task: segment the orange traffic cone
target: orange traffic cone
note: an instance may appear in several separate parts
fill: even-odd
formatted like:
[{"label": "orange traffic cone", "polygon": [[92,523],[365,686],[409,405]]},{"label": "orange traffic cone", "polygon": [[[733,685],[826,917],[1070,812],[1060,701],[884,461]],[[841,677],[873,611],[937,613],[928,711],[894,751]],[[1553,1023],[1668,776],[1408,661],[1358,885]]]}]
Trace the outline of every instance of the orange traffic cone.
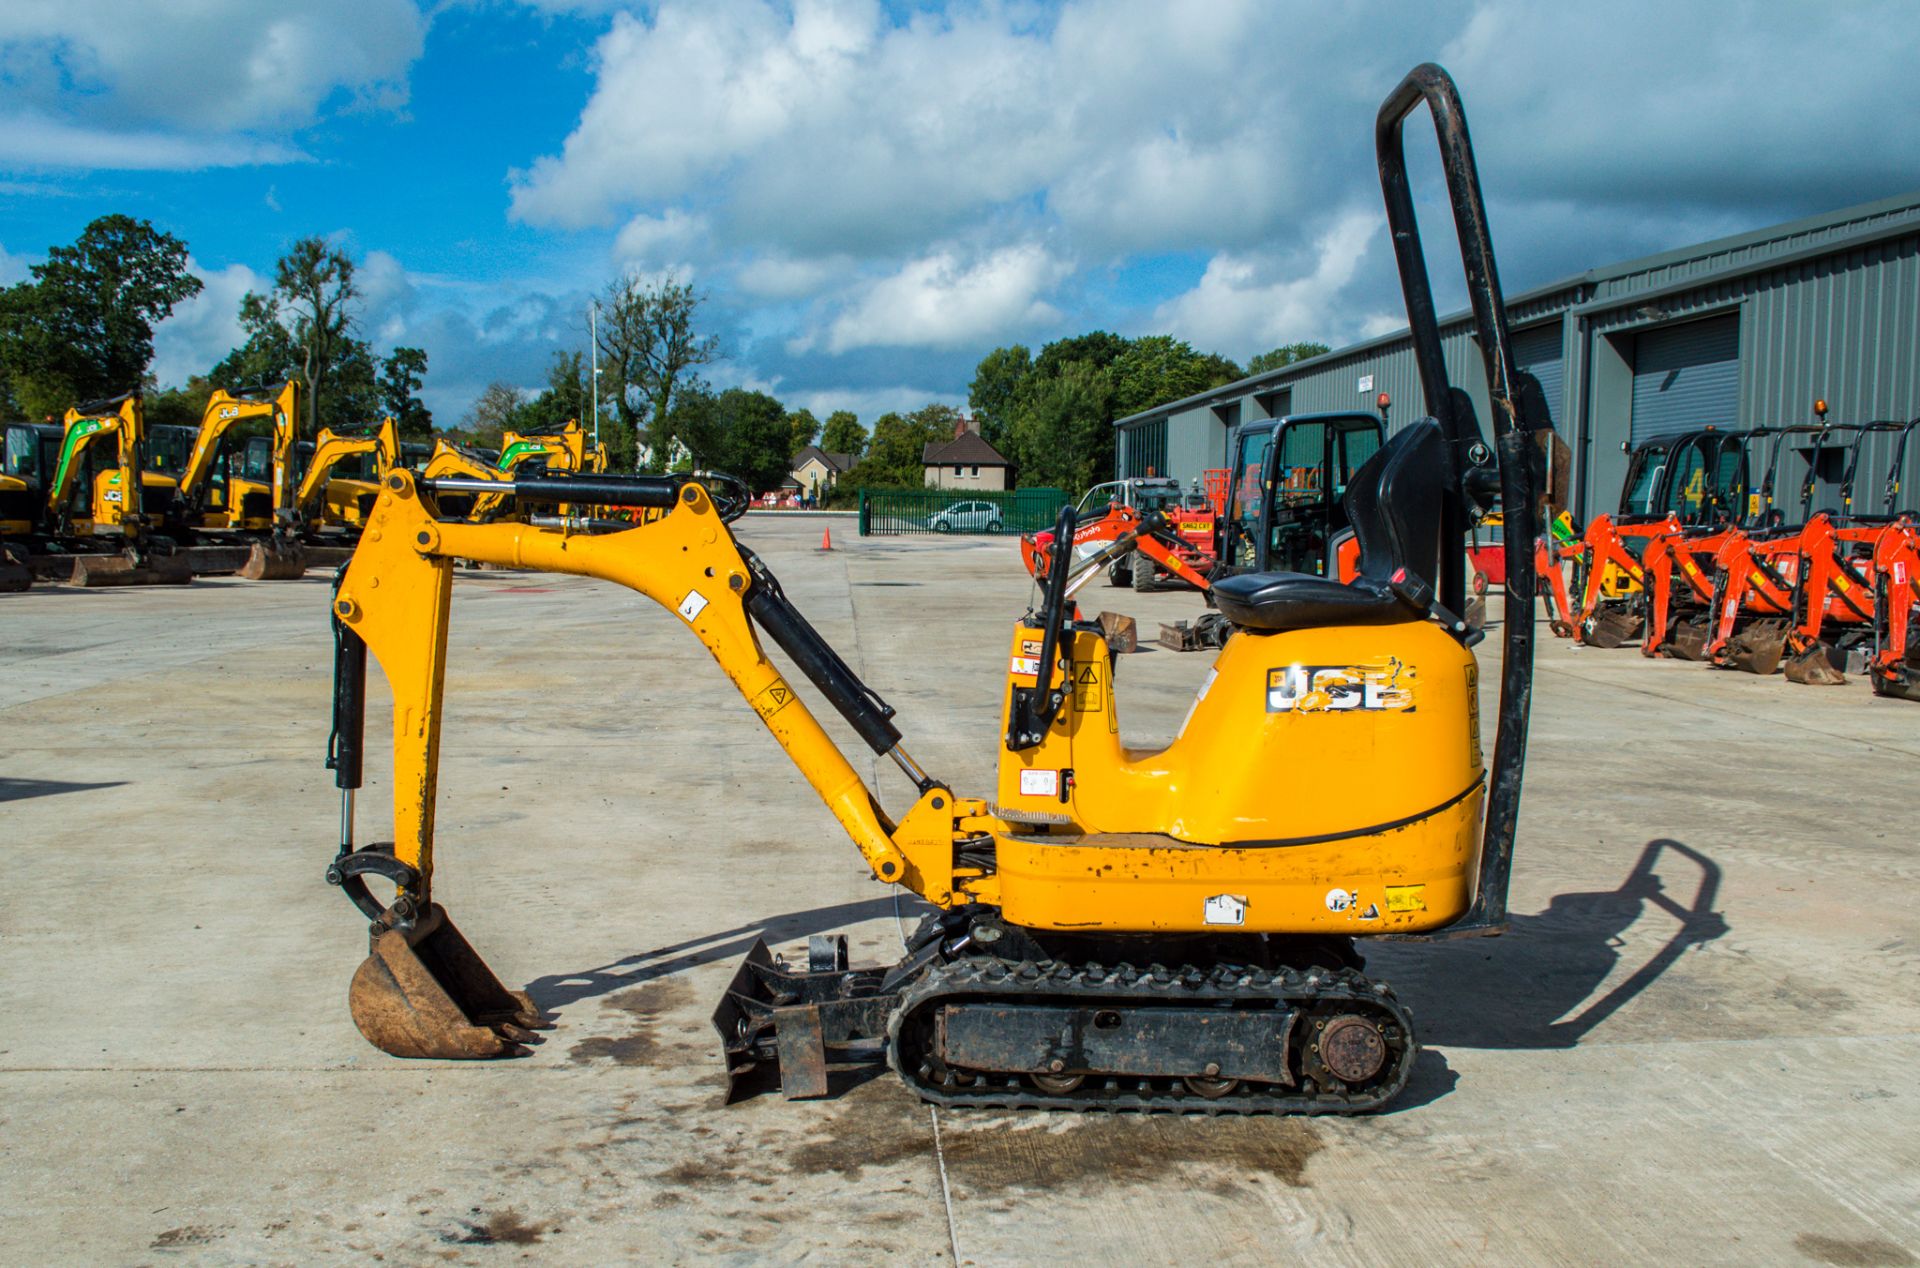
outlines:
[{"label": "orange traffic cone", "polygon": [[823,537],[820,549],[824,551],[828,551],[832,550],[832,546],[830,532],[830,528],[823,529]]}]

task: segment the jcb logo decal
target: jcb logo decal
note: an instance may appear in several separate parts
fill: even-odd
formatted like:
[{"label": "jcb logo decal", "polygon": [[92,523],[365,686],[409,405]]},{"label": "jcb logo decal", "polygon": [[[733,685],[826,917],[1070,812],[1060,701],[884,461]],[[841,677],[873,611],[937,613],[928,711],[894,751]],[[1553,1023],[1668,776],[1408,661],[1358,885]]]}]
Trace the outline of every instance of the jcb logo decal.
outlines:
[{"label": "jcb logo decal", "polygon": [[1412,712],[1415,706],[1412,670],[1395,658],[1384,664],[1328,666],[1296,665],[1267,671],[1266,707],[1268,712],[1323,713],[1359,710],[1382,712]]}]

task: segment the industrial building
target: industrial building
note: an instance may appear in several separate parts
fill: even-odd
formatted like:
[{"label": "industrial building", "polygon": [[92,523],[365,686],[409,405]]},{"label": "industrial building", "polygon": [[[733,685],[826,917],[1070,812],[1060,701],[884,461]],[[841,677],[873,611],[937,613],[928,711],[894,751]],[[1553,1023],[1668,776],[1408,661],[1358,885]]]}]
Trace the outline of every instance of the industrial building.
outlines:
[{"label": "industrial building", "polygon": [[[1640,439],[1711,425],[1730,428],[1812,422],[1815,399],[1827,400],[1835,423],[1920,416],[1920,190],[1905,195],[1602,268],[1508,297],[1517,364],[1541,381],[1556,429],[1573,450],[1572,506],[1581,518],[1616,507],[1629,447]],[[1409,337],[1403,330],[1118,419],[1116,461],[1118,475],[1167,474],[1186,482],[1225,464],[1227,432],[1242,420],[1335,410],[1372,410],[1386,393],[1390,427],[1424,413]],[[1485,377],[1467,312],[1442,323],[1449,377],[1470,387],[1481,420],[1487,420]],[[1910,450],[1906,465],[1911,477],[1920,455]],[[1870,451],[1863,470],[1886,460]]]}]

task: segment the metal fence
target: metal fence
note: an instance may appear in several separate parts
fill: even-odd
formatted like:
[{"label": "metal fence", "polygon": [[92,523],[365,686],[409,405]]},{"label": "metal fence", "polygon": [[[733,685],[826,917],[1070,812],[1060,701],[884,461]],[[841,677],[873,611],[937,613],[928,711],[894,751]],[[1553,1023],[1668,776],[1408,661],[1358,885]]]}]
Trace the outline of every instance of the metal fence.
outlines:
[{"label": "metal fence", "polygon": [[861,489],[859,507],[859,532],[861,536],[939,533],[985,535],[1013,535],[1051,528],[1068,496],[1058,488],[1023,489],[1003,492],[983,492],[930,488],[918,490],[892,489]]}]

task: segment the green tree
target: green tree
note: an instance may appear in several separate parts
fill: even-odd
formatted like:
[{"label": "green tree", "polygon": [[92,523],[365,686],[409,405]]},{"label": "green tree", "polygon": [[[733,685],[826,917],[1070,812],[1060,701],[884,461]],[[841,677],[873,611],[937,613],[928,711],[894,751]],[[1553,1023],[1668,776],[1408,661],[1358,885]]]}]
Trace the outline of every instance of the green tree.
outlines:
[{"label": "green tree", "polygon": [[719,437],[718,449],[711,466],[745,480],[754,493],[759,494],[777,489],[790,473],[792,423],[780,401],[765,393],[732,387],[720,393],[715,402]]},{"label": "green tree", "polygon": [[1091,361],[1071,361],[1060,365],[1057,373],[1042,377],[1025,396],[1013,439],[1022,481],[1029,485],[1060,487],[1075,493],[1112,476],[1114,457],[1115,390],[1112,371]]},{"label": "green tree", "polygon": [[394,418],[402,438],[424,440],[432,437],[432,418],[430,410],[415,395],[423,385],[428,363],[428,354],[422,349],[400,346],[380,362],[379,389],[381,412]]},{"label": "green tree", "polygon": [[527,400],[526,395],[520,388],[503,380],[496,380],[488,385],[474,402],[463,420],[463,429],[478,446],[499,449],[504,431],[515,427]]},{"label": "green tree", "polygon": [[379,381],[379,365],[367,342],[349,335],[334,344],[326,377],[328,387],[317,411],[318,426],[337,430],[365,426],[377,422],[383,414],[382,393]]},{"label": "green tree", "polygon": [[695,331],[701,298],[689,284],[670,280],[655,284],[628,277],[613,284],[601,302],[598,336],[603,371],[613,375],[613,402],[618,423],[638,436],[644,425],[656,465],[664,461],[676,438],[670,423],[675,394],[691,374],[718,357],[718,340]]},{"label": "green tree", "polygon": [[1055,341],[1044,346],[1034,361],[1034,371],[1046,378],[1058,377],[1067,365],[1074,362],[1084,362],[1097,369],[1104,369],[1123,356],[1131,345],[1128,339],[1105,331],[1097,331],[1084,335]]},{"label": "green tree", "polygon": [[945,405],[931,404],[910,414],[886,413],[875,420],[870,443],[864,456],[837,484],[840,489],[852,491],[861,488],[921,488],[925,483],[923,456],[925,446],[953,439],[955,422],[961,417],[957,410]]},{"label": "green tree", "polygon": [[980,427],[981,436],[1004,454],[1008,450],[1021,389],[1034,367],[1029,349],[1020,344],[991,350],[978,364],[969,391],[969,406]]},{"label": "green tree", "polygon": [[1111,363],[1114,381],[1116,417],[1122,417],[1243,378],[1238,366],[1222,358],[1197,352],[1187,343],[1163,334],[1135,338],[1124,352]]},{"label": "green tree", "polygon": [[1318,342],[1304,341],[1281,346],[1257,355],[1250,360],[1246,371],[1248,375],[1255,375],[1287,366],[1331,351],[1329,346]]},{"label": "green tree", "polygon": [[285,381],[294,376],[300,357],[291,335],[280,320],[279,304],[271,293],[264,295],[249,292],[242,296],[237,319],[247,338],[211,370],[208,376],[216,386],[229,389]]},{"label": "green tree", "polygon": [[187,244],[144,221],[116,213],[92,220],[72,245],[51,247],[45,262],[30,267],[31,279],[0,291],[0,376],[14,405],[30,417],[57,415],[80,400],[116,395],[142,387],[153,356],[153,326],[170,314],[176,304],[202,290],[202,282],[186,269]]},{"label": "green tree", "polygon": [[867,431],[859,424],[857,416],[852,411],[838,410],[831,413],[825,424],[820,447],[827,453],[848,454],[857,459],[865,452],[868,441]]},{"label": "green tree", "polygon": [[546,387],[523,407],[516,421],[516,429],[524,432],[557,430],[570,420],[585,421],[591,417],[591,404],[588,382],[590,371],[585,353],[581,351],[556,351],[549,360]]},{"label": "green tree", "polygon": [[[359,293],[354,282],[355,264],[347,254],[316,235],[298,240],[276,264],[274,296],[276,313],[299,357],[298,370],[306,388],[309,435],[317,432],[329,378],[338,368],[347,370],[341,385],[357,397],[372,397],[371,355],[362,343],[357,350],[349,345],[353,304]],[[332,418],[361,413],[360,409],[343,406],[327,413]]]},{"label": "green tree", "polygon": [[791,427],[791,439],[790,454],[797,454],[809,445],[813,444],[821,433],[821,424],[811,412],[803,408],[791,412],[786,415]]}]

